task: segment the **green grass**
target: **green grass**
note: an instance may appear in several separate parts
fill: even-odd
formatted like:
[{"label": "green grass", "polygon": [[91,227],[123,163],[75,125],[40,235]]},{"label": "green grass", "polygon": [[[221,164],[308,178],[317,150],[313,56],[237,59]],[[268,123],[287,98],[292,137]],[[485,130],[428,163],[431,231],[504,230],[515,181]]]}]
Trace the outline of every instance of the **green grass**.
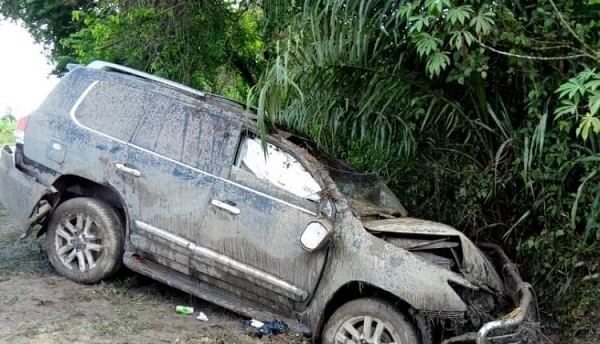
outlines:
[{"label": "green grass", "polygon": [[1,119],[3,120],[0,120],[0,146],[1,146],[5,144],[13,145],[14,144],[13,131],[15,130],[17,123],[13,121],[9,121],[5,119]]},{"label": "green grass", "polygon": [[117,308],[116,311],[117,315],[117,319],[113,319],[111,320],[98,317],[95,318],[92,325],[93,329],[99,334],[104,335],[115,335],[121,333],[138,333],[148,328],[148,325],[138,318],[136,314],[130,311],[125,311]]}]

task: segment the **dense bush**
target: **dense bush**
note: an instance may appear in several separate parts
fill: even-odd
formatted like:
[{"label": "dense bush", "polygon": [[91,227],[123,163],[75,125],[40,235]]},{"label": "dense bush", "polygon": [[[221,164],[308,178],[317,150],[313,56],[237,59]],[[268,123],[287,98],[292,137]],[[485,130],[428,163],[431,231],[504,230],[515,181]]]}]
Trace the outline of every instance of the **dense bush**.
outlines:
[{"label": "dense bush", "polygon": [[406,2],[349,0],[345,1],[305,0],[303,16],[291,23],[290,35],[280,42],[280,53],[255,92],[263,119],[280,121],[318,140],[324,147],[364,169],[384,176],[414,215],[452,224],[476,239],[500,242],[521,263],[521,267],[538,289],[538,300],[547,314],[566,328],[568,334],[593,330],[593,311],[600,307],[600,111],[600,7],[593,2],[543,1],[533,4],[523,1],[467,1],[427,0]]}]

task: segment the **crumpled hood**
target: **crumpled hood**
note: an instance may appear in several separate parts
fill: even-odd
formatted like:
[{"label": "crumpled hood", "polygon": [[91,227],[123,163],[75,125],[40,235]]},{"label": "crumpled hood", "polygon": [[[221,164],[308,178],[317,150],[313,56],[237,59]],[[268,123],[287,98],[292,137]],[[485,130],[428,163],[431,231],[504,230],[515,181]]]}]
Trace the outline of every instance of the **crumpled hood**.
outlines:
[{"label": "crumpled hood", "polygon": [[397,218],[381,220],[363,221],[363,226],[371,232],[375,232],[392,233],[399,237],[403,235],[430,237],[434,239],[441,237],[458,237],[463,256],[463,261],[460,269],[466,279],[476,285],[484,284],[493,289],[499,291],[503,290],[503,284],[500,277],[489,260],[477,246],[462,233],[454,228],[444,224],[430,221],[412,218]]}]

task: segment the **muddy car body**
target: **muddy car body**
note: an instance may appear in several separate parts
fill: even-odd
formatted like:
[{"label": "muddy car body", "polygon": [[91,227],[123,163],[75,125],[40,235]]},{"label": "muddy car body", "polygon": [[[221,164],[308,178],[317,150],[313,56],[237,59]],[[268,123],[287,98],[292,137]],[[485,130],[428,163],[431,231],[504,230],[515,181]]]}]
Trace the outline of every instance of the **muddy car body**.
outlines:
[{"label": "muddy car body", "polygon": [[247,316],[261,320],[283,319],[293,328],[324,342],[390,343],[517,342],[536,319],[531,287],[522,281],[516,268],[499,248],[489,244],[482,250],[453,227],[409,217],[397,198],[375,177],[366,175],[318,150],[312,142],[283,131],[274,132],[263,140],[258,137],[254,119],[237,103],[118,65],[98,62],[73,68],[34,113],[19,122],[16,148],[3,147],[0,160],[0,199],[15,218],[21,221],[26,233],[47,234],[49,258],[59,273],[82,283],[94,283],[114,273],[122,263],[133,270]]}]

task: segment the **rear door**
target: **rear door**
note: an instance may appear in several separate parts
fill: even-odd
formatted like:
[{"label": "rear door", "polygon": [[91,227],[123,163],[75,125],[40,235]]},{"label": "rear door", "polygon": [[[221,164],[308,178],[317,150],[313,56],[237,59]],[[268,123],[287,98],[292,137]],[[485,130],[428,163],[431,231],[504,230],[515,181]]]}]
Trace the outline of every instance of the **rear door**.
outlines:
[{"label": "rear door", "polygon": [[116,163],[122,183],[129,189],[128,196],[131,223],[129,236],[130,244],[138,251],[145,253],[148,258],[185,274],[189,274],[189,254],[188,243],[197,243],[201,230],[201,223],[210,200],[213,184],[220,173],[223,165],[228,165],[227,152],[234,152],[239,130],[232,121],[224,121],[219,115],[221,110],[203,102],[192,100],[188,103],[158,94],[152,94],[146,101],[146,112],[131,140],[122,161]]}]

